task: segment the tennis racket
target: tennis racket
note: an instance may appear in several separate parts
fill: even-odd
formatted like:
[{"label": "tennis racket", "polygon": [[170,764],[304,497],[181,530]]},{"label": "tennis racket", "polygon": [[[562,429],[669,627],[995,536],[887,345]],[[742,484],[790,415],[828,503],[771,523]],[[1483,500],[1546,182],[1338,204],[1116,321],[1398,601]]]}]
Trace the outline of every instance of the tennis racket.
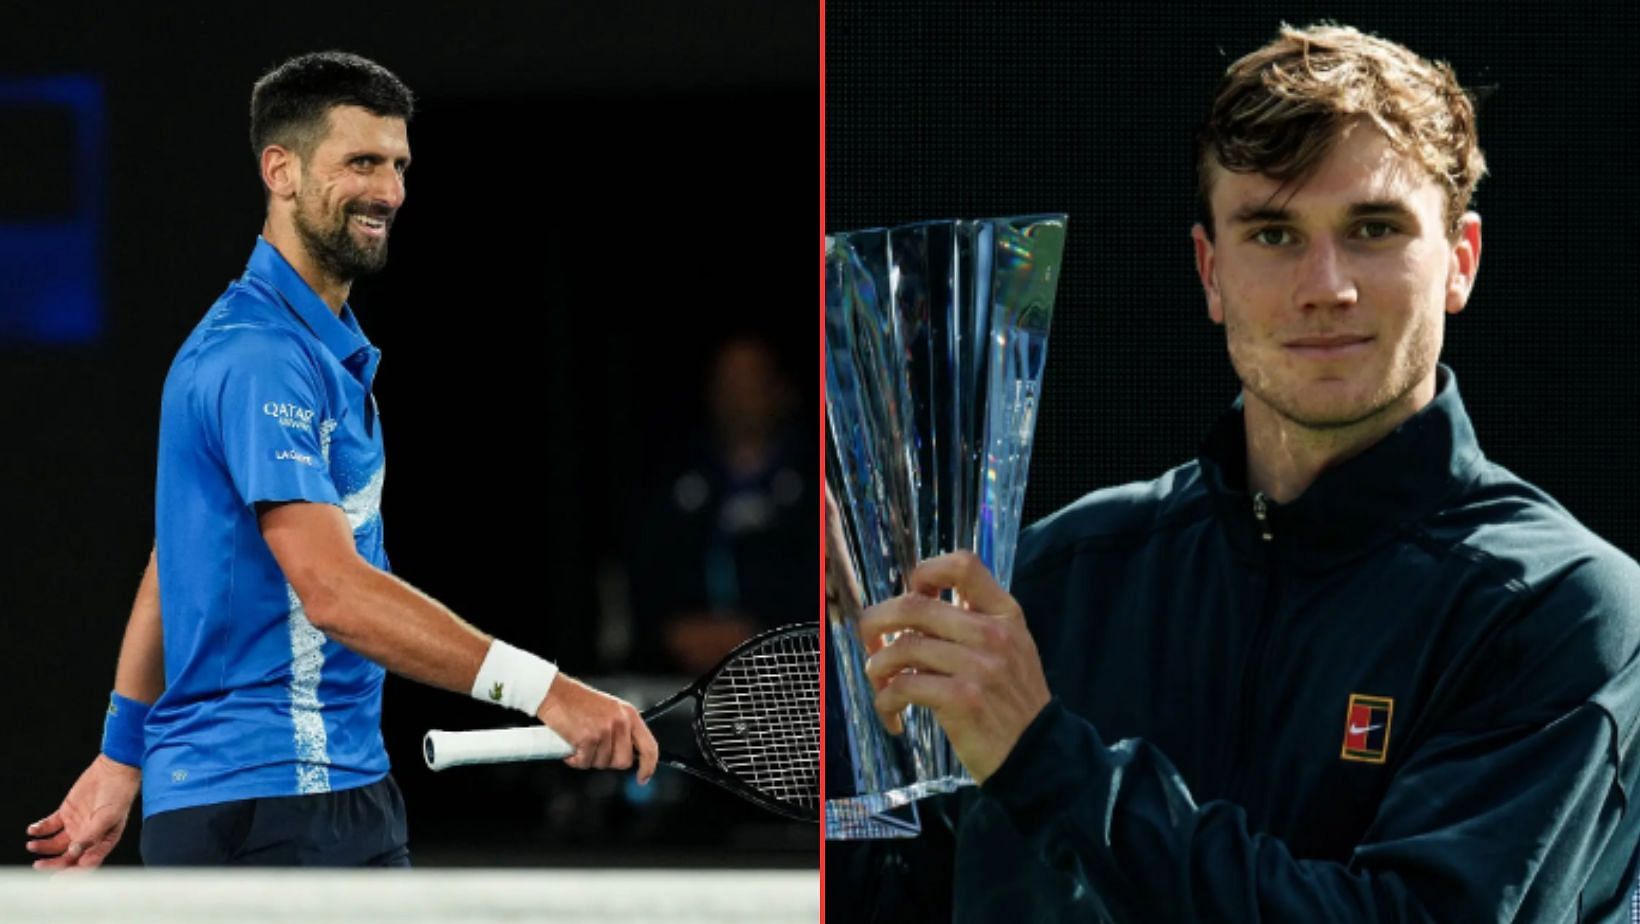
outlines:
[{"label": "tennis racket", "polygon": [[[661,749],[659,762],[721,787],[768,810],[793,819],[818,823],[819,801],[819,642],[817,625],[795,625],[769,630],[745,641],[697,681],[641,713],[647,722],[686,702],[693,703],[693,731],[701,760]],[[424,736],[424,757],[429,768],[436,771],[460,765],[565,758],[575,750],[547,725],[462,732],[431,730]]]}]

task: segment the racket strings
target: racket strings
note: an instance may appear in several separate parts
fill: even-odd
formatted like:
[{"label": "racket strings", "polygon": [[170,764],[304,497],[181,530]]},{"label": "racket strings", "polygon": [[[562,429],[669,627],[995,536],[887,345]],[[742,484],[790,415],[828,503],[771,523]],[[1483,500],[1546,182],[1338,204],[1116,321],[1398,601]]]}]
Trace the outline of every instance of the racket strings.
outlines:
[{"label": "racket strings", "polygon": [[702,723],[711,757],[722,769],[780,802],[817,811],[819,800],[819,643],[817,630],[806,629],[777,636],[740,654],[725,664],[703,693]]}]

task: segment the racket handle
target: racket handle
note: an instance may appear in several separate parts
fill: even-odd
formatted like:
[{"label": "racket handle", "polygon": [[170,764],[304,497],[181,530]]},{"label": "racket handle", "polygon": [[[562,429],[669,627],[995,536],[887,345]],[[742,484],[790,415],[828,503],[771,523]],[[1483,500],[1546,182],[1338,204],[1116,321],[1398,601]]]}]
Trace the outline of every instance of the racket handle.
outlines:
[{"label": "racket handle", "polygon": [[436,771],[460,765],[567,758],[576,750],[545,724],[536,726],[472,731],[453,731],[431,730],[424,736],[423,755],[428,767]]}]

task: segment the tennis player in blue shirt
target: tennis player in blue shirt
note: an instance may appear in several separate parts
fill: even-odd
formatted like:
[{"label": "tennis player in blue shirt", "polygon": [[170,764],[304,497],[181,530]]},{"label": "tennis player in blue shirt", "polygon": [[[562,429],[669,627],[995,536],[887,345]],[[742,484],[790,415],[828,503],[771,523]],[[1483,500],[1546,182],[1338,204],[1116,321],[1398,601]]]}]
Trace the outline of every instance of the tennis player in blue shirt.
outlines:
[{"label": "tennis player in blue shirt", "polygon": [[139,786],[143,795],[142,857],[148,865],[409,865],[403,802],[391,777],[379,727],[384,671],[522,710],[552,727],[578,749],[567,763],[578,768],[637,768],[645,783],[657,764],[657,744],[632,706],[558,673],[555,665],[492,638],[390,573],[379,510],[384,474],[383,436],[371,387],[379,356],[346,303],[353,279],[385,266],[389,231],[404,200],[413,95],[391,72],[361,57],[335,52],[298,56],[265,75],[253,89],[251,136],[267,195],[267,218],[244,274],[220,297],[176,354],[162,396],[155,547],[125,631],[101,752],[54,813],[28,828],[37,869],[98,866],[119,841]]}]

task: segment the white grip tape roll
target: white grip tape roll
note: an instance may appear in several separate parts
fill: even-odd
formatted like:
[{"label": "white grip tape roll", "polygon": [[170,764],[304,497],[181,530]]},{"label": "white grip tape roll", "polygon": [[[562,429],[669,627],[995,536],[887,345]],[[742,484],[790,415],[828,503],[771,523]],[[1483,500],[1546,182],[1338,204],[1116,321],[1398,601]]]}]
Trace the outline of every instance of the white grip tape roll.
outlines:
[{"label": "white grip tape roll", "polygon": [[576,750],[548,726],[539,725],[528,727],[456,732],[437,730],[428,731],[424,737],[423,755],[428,767],[434,771],[469,764],[559,759],[570,757]]}]

